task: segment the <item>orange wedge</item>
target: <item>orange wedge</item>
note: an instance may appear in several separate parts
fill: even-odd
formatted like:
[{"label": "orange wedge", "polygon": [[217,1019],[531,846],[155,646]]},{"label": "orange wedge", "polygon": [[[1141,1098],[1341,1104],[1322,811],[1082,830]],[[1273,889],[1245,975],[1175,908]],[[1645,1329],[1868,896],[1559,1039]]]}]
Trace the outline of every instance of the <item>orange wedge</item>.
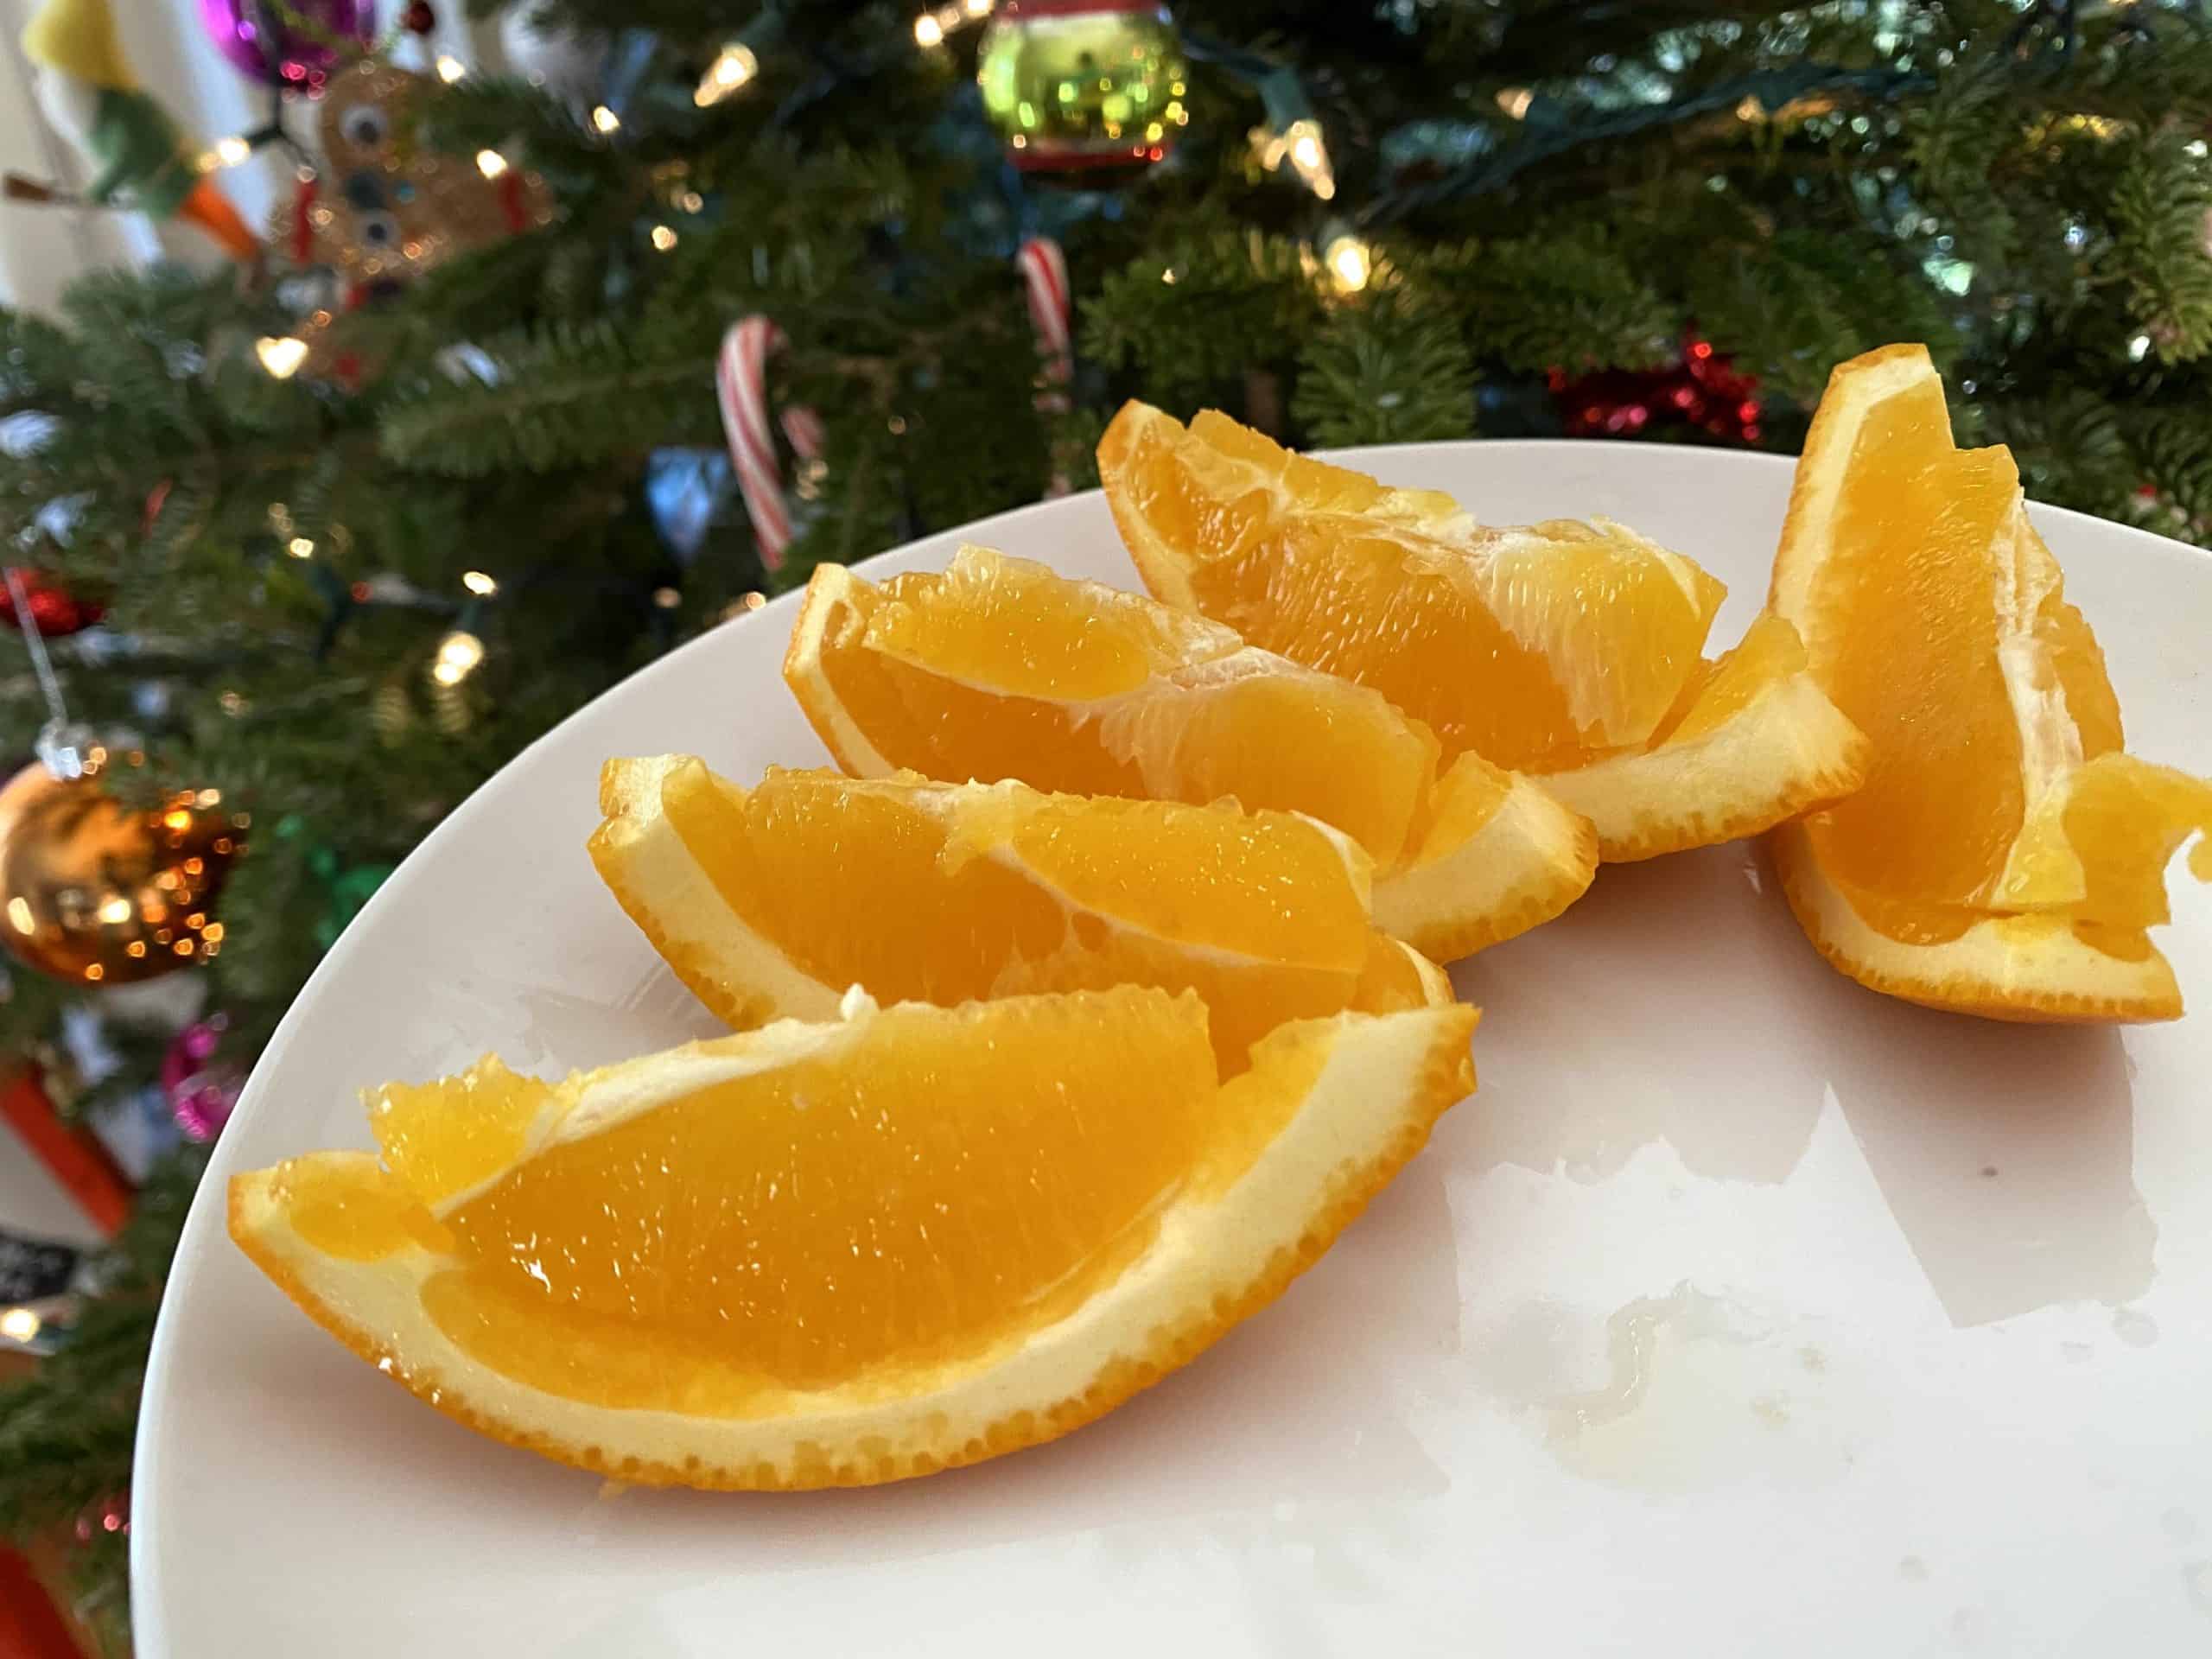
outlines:
[{"label": "orange wedge", "polygon": [[462,1077],[380,1091],[370,1115],[385,1155],[326,1151],[232,1179],[231,1234],[295,1303],[356,1353],[442,1412],[490,1436],[628,1483],[780,1490],[878,1483],[976,1461],[1068,1433],[1191,1359],[1312,1264],[1473,1084],[1467,1042],[1478,1015],[1464,1005],[1293,1022],[1268,1038],[1240,1077],[1217,1083],[1204,1007],[1195,996],[1137,988],[878,1011],[856,995],[838,1022],[787,1022],[546,1084],[486,1062]]},{"label": "orange wedge", "polygon": [[1588,825],[1528,780],[1470,754],[1442,769],[1437,736],[1374,692],[1246,645],[1230,630],[1138,595],[1058,576],[1045,566],[965,547],[944,573],[908,573],[878,586],[839,566],[816,570],[785,661],[785,677],[817,733],[848,772],[880,778],[903,767],[949,781],[1020,779],[1040,789],[1202,803],[1232,797],[1247,807],[1296,810],[1341,830],[1375,860],[1374,913],[1380,925],[1439,961],[1463,956],[1555,916],[1588,887],[1597,850]]},{"label": "orange wedge", "polygon": [[1253,644],[1373,688],[1434,730],[1448,759],[1469,753],[1526,772],[1594,823],[1606,860],[1643,858],[1760,830],[1854,788],[1865,760],[1859,738],[1808,677],[1784,625],[1765,619],[1737,652],[1714,664],[1700,656],[1726,588],[1694,563],[1606,519],[1486,529],[1437,492],[1389,490],[1363,475],[1293,454],[1215,411],[1202,413],[1188,429],[1149,405],[1128,404],[1099,448],[1102,482],[1124,540],[1148,588],[1166,602],[1227,625]]},{"label": "orange wedge", "polygon": [[1019,993],[1143,984],[1198,991],[1208,1004],[1223,1073],[1243,1071],[1251,1044],[1284,1021],[1354,1008],[1376,1012],[1451,1000],[1441,970],[1371,925],[1368,857],[1338,832],[1290,813],[1039,793],[1017,783],[941,785],[907,772],[875,781],[774,767],[749,791],[715,775],[692,756],[608,761],[601,779],[602,825],[589,843],[595,867],[626,910],[704,1003],[734,1027],[780,1017],[826,1018],[854,983],[884,1002],[912,1000],[945,1004]]},{"label": "orange wedge", "polygon": [[[2212,831],[2212,785],[2124,754],[2120,711],[2093,633],[2064,595],[2060,568],[2027,517],[2015,467],[2005,448],[1955,449],[1941,381],[1923,346],[1893,345],[1837,367],[1808,435],[1775,568],[1771,607],[1798,626],[1820,685],[1872,741],[1873,759],[1864,790],[1775,836],[1774,851],[1786,893],[1808,937],[1838,969],[1872,988],[1939,1007],[2023,1020],[2166,1019],[2183,1011],[2178,986],[2145,930],[2169,918],[2163,873],[2190,834]],[[2212,855],[2200,841],[2192,868],[2212,880]]]}]

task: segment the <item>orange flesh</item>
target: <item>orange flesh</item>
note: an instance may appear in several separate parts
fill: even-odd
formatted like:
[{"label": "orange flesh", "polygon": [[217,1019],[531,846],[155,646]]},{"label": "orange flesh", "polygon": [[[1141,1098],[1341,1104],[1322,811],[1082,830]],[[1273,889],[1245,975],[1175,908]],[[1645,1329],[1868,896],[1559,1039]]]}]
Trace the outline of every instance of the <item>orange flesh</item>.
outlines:
[{"label": "orange flesh", "polygon": [[[1232,423],[1202,418],[1191,430],[1132,405],[1109,430],[1100,453],[1116,512],[1134,516],[1168,550],[1199,609],[1259,645],[1373,688],[1434,729],[1448,756],[1471,750],[1503,766],[1541,772],[1569,769],[1648,739],[1691,675],[1723,588],[1693,566],[1690,592],[1654,550],[1620,532],[1564,522],[1503,532],[1445,524],[1441,498],[1386,492],[1369,480],[1235,435]],[[1409,503],[1436,502],[1426,525]]]},{"label": "orange flesh", "polygon": [[454,1235],[437,1223],[419,1197],[394,1175],[359,1160],[334,1169],[309,1158],[284,1165],[280,1193],[293,1228],[309,1245],[329,1255],[353,1261],[375,1261],[411,1246],[435,1251],[450,1250],[457,1243]]},{"label": "orange flesh", "polygon": [[1716,730],[1747,708],[1764,691],[1806,669],[1807,655],[1795,627],[1784,618],[1768,611],[1757,619],[1738,645],[1718,659],[1702,664],[1651,741],[1652,748],[1669,741],[1688,741]]},{"label": "orange flesh", "polygon": [[2175,851],[2192,835],[2199,837],[2189,864],[2199,880],[2212,880],[2212,784],[2120,753],[2107,753],[2082,767],[2069,781],[2057,825],[2059,846],[2051,845],[2050,824],[2032,824],[2022,842],[2025,879],[2005,897],[2033,903],[2037,880],[2069,874],[2069,866],[2078,866],[2079,896],[2067,880],[2061,906],[2075,920],[2112,928],[2141,930],[2171,919],[2164,874]]},{"label": "orange flesh", "polygon": [[1232,796],[1248,807],[1303,811],[1341,829],[1385,866],[1402,854],[1438,760],[1436,738],[1367,690],[1247,652],[1224,632],[1134,596],[1059,578],[1037,565],[963,553],[948,573],[902,575],[880,588],[856,581],[854,613],[833,620],[822,648],[822,671],[848,712],[887,763],[949,781],[1019,779],[1045,791],[1173,799],[1199,804]]},{"label": "orange flesh", "polygon": [[462,1075],[424,1088],[395,1083],[379,1090],[369,1100],[369,1120],[386,1165],[424,1202],[434,1203],[477,1185],[520,1156],[545,1092],[535,1080],[518,1077],[495,1058],[488,1057]]},{"label": "orange flesh", "polygon": [[[2057,563],[2021,509],[2017,473],[2005,449],[1955,450],[1941,385],[1930,377],[1877,403],[1866,412],[1843,473],[1809,602],[1811,653],[1825,691],[1872,741],[1873,760],[1864,789],[1806,822],[1821,871],[1871,927],[1906,944],[1942,944],[1994,916],[2020,928],[2068,926],[2085,943],[2115,957],[2140,962],[2152,952],[2145,929],[2169,920],[2164,867],[2190,836],[2212,833],[2212,785],[2125,755],[2121,715],[2099,646],[2080,612],[2065,600]],[[2030,802],[2019,719],[2003,669],[2001,594],[2022,588],[2043,595],[2013,645],[2028,696],[2053,692],[2063,763],[2040,785],[2052,792]],[[2190,868],[2212,880],[2212,850],[2200,839]]]},{"label": "orange flesh", "polygon": [[817,981],[833,987],[861,982],[883,1003],[909,999],[946,1004],[1027,990],[1100,988],[1127,982],[1198,991],[1210,1007],[1223,1071],[1242,1071],[1250,1044],[1279,1023],[1353,1007],[1374,1012],[1421,1002],[1418,977],[1398,949],[1375,931],[1340,852],[1317,827],[1282,814],[1245,815],[1168,803],[1074,799],[1023,791],[975,798],[925,786],[857,784],[827,774],[771,770],[753,791],[740,791],[694,762],[663,781],[662,808],[695,858],[730,906]]},{"label": "orange flesh", "polygon": [[[315,1248],[352,1260],[375,1260],[413,1245],[452,1258],[423,1281],[423,1306],[443,1333],[475,1360],[522,1382],[594,1404],[709,1415],[766,1415],[786,1408],[791,1389],[851,1382],[900,1392],[902,1371],[974,1361],[1078,1308],[1142,1252],[1165,1202],[1216,1195],[1250,1165],[1311,1089],[1326,1059],[1325,1027],[1290,1027],[1268,1039],[1250,1072],[1217,1090],[1206,1063],[1202,1014],[1192,1003],[1131,990],[1075,1014],[1047,1000],[1002,1006],[980,1017],[882,1014],[842,1052],[680,1096],[604,1131],[550,1149],[438,1222],[386,1173],[353,1158],[300,1160],[284,1167],[288,1219]],[[461,1134],[468,1091],[452,1086],[447,1129]],[[445,1084],[414,1091],[434,1105]]]},{"label": "orange flesh", "polygon": [[[763,1071],[696,1088],[539,1153],[435,1219],[394,1177],[356,1160],[286,1166],[291,1224],[320,1250],[368,1261],[413,1245],[454,1258],[424,1287],[425,1305],[442,1331],[474,1357],[517,1379],[599,1403],[727,1414],[771,1409],[776,1391],[975,1357],[1077,1309],[1143,1250],[1160,1207],[1181,1193],[1210,1198],[1235,1180],[1287,1122],[1326,1062],[1326,1026],[1289,1027],[1269,1039],[1244,1077],[1217,1087],[1201,1006],[1133,987],[1084,999],[1034,998],[957,1011],[887,1009],[820,1051]],[[466,1139],[472,1090],[456,1078],[413,1088],[423,1156],[435,1163],[441,1135]],[[541,1107],[554,1099],[550,1085],[524,1080]]]},{"label": "orange flesh", "polygon": [[[1931,383],[1878,405],[1864,426],[1840,490],[1829,554],[1817,577],[1812,604],[1827,695],[1872,741],[1872,760],[1863,789],[1809,821],[1815,857],[1839,884],[1875,892],[1908,908],[1968,906],[1979,901],[2001,871],[2024,817],[2020,738],[1998,653],[1999,629],[1993,599],[1995,546],[2017,511],[2018,475],[2003,450],[1952,450],[1942,389]],[[1867,920],[1899,938],[1897,918]]]}]

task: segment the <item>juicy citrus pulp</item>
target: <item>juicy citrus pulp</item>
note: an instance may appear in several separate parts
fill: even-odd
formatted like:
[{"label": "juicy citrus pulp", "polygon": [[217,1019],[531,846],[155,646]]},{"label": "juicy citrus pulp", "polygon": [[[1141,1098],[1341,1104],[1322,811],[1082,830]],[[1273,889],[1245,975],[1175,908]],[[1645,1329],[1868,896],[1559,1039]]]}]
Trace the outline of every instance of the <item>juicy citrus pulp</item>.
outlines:
[{"label": "juicy citrus pulp", "polygon": [[[231,1229],[243,1247],[316,1319],[432,1403],[495,1436],[629,1479],[728,1487],[857,1484],[925,1472],[1052,1437],[1089,1420],[1192,1356],[1300,1272],[1423,1141],[1437,1116],[1472,1086],[1466,1046],[1477,1014],[1462,1005],[1291,1023],[1265,1039],[1242,1077],[1217,1084],[1205,1009],[1195,997],[1133,987],[942,1008],[855,1007],[839,1024],[782,1024],[543,1084],[487,1062],[464,1078],[381,1092],[371,1112],[390,1170],[361,1153],[321,1153],[233,1180]],[[486,1092],[510,1104],[489,1135],[477,1116]]]},{"label": "juicy citrus pulp", "polygon": [[2187,835],[2212,824],[2212,786],[2125,756],[2120,710],[2088,625],[2065,599],[2060,567],[2027,517],[2014,463],[2002,447],[1963,452],[1954,447],[1942,384],[1922,346],[1891,346],[1838,366],[1808,438],[1776,563],[1772,604],[1800,627],[1815,678],[1872,743],[1866,786],[1777,840],[1784,886],[1813,938],[1848,974],[1915,1000],[2017,1018],[2157,1018],[2179,1014],[2178,990],[2143,930],[2166,918],[2164,864]]},{"label": "juicy citrus pulp", "polygon": [[[1246,645],[1230,630],[1128,593],[1058,576],[1043,566],[965,547],[944,573],[905,573],[879,587],[837,566],[816,571],[786,658],[785,677],[818,733],[847,772],[880,778],[904,766],[945,780],[1019,779],[1039,788],[1203,803],[1232,797],[1249,807],[1297,810],[1344,830],[1376,861],[1376,917],[1392,931],[1439,958],[1459,956],[1554,916],[1586,887],[1595,862],[1588,828],[1522,778],[1468,756],[1437,776],[1441,748],[1433,733],[1370,690]],[[1424,870],[1418,885],[1400,879],[1416,866]]]},{"label": "juicy citrus pulp", "polygon": [[1201,413],[1187,429],[1150,406],[1131,403],[1117,416],[1099,448],[1101,475],[1121,533],[1148,587],[1164,600],[1229,625],[1255,644],[1376,689],[1435,730],[1447,756],[1471,753],[1526,772],[1594,823],[1606,859],[1644,857],[1761,830],[1856,785],[1857,738],[1793,660],[1784,625],[1769,620],[1721,665],[1699,655],[1726,589],[1698,565],[1610,521],[1553,521],[1517,529],[1484,528],[1436,493],[1388,490],[1359,474],[1291,454],[1216,412]]},{"label": "juicy citrus pulp", "polygon": [[1695,564],[1605,520],[1488,530],[1426,493],[1421,511],[1361,475],[1293,454],[1210,410],[1185,429],[1157,410],[1129,404],[1100,444],[1100,471],[1119,527],[1146,583],[1160,597],[1226,624],[1251,643],[1374,688],[1430,725],[1452,754],[1472,750],[1503,766],[1544,773],[1563,770],[1649,739],[1691,672],[1726,589]]},{"label": "juicy citrus pulp", "polygon": [[1334,831],[1289,813],[1039,793],[1018,784],[936,784],[908,772],[876,781],[774,767],[749,791],[715,775],[692,756],[609,761],[601,792],[607,819],[590,843],[594,863],[625,908],[712,1009],[734,1025],[831,1011],[845,987],[859,983],[879,1000],[950,1003],[1014,993],[1143,984],[1198,991],[1208,1003],[1223,1071],[1242,1071],[1250,1044],[1282,1022],[1352,1007],[1376,1012],[1449,998],[1441,973],[1371,925],[1367,856]]}]

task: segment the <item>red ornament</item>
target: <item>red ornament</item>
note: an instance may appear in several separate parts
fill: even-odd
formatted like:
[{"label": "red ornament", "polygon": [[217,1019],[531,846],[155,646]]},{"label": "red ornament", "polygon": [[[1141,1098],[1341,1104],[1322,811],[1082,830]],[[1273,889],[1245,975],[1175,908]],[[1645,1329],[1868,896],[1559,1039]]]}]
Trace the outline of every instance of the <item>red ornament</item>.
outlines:
[{"label": "red ornament", "polygon": [[1733,443],[1752,444],[1759,441],[1762,406],[1757,397],[1758,378],[1735,370],[1728,358],[1717,353],[1711,342],[1694,337],[1688,341],[1681,362],[1657,371],[1608,370],[1572,378],[1556,366],[1546,377],[1570,435],[1631,437],[1649,430],[1694,429]]},{"label": "red ornament", "polygon": [[[98,622],[104,613],[104,607],[72,595],[35,571],[26,569],[20,572],[28,603],[29,614],[41,634],[47,638],[66,637]],[[4,584],[0,584],[0,620],[20,631],[22,624],[16,609],[13,595]]]},{"label": "red ornament", "polygon": [[425,0],[412,0],[401,15],[401,24],[406,30],[417,35],[427,35],[436,27],[436,17],[433,7]]}]

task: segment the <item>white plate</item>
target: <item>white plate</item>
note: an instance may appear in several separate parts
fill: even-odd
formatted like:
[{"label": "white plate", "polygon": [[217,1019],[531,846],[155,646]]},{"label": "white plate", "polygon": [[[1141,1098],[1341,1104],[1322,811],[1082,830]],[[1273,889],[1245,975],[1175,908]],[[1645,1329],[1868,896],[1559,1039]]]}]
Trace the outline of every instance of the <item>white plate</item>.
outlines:
[{"label": "white plate", "polygon": [[[258,1067],[192,1212],[156,1338],[138,1446],[133,1568],[141,1659],[671,1655],[1241,1655],[2156,1656],[2212,1652],[2212,896],[2179,874],[2164,945],[2198,1014],[2176,1025],[2130,1030],[2012,1027],[1925,1012],[1861,991],[1819,962],[1744,843],[1611,870],[1564,919],[1462,966],[1459,987],[1488,1011],[1476,1043],[1483,1088],[1313,1273],[1186,1370],[1069,1440],[974,1469],[875,1491],[781,1497],[601,1491],[598,1481],[473,1436],[378,1376],[308,1323],[226,1240],[224,1178],[315,1147],[368,1145],[357,1088],[456,1069],[488,1047],[545,1073],[608,1061],[712,1028],[597,883],[583,849],[603,757],[689,749],[736,778],[822,755],[778,677],[791,599],[693,643],[589,707],[519,758],[424,842],[329,954]],[[1732,588],[1714,638],[1735,639],[1763,596],[1791,469],[1740,453],[1577,442],[1433,445],[1362,456],[1389,481],[1447,488],[1491,522],[1610,513],[1700,559]],[[2140,753],[2212,774],[2212,558],[2063,511],[2037,513],[2099,634]],[[901,550],[872,568],[935,567],[970,538],[1130,587],[1137,584],[1096,494],[1033,507]]]}]

